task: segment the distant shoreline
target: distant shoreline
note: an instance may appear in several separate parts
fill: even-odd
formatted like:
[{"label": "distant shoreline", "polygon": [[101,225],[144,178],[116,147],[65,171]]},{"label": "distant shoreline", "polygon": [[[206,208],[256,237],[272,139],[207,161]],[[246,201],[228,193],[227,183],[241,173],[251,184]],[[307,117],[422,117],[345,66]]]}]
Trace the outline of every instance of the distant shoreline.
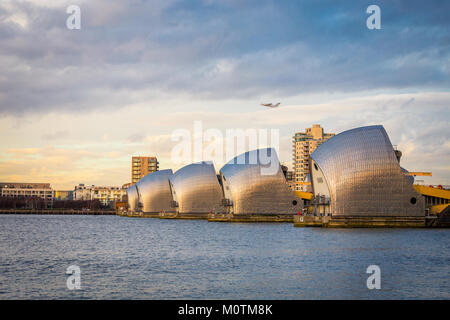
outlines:
[{"label": "distant shoreline", "polygon": [[116,215],[115,210],[84,210],[62,209],[44,209],[40,210],[32,209],[0,209],[0,214],[22,214],[45,215]]}]

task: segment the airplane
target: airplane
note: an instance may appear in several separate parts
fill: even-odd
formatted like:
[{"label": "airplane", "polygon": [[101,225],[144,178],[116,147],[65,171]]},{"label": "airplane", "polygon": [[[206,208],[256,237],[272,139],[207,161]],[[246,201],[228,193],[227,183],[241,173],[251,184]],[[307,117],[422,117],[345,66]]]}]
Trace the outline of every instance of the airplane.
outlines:
[{"label": "airplane", "polygon": [[267,107],[274,108],[278,107],[280,104],[280,103],[275,104],[275,105],[271,103],[269,104],[261,104],[261,106],[263,106]]}]

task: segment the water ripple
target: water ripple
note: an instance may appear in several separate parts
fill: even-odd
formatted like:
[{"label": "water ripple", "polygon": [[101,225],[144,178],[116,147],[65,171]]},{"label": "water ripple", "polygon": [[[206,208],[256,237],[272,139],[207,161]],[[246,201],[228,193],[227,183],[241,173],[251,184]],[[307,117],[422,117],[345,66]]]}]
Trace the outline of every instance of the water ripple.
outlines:
[{"label": "water ripple", "polygon": [[[50,216],[0,215],[0,299],[303,299],[450,299],[449,265],[450,261],[450,231],[439,229],[432,230],[414,229],[350,229],[346,230],[303,228],[295,228],[290,224],[233,224],[196,221],[121,218],[114,216]],[[365,269],[372,264],[380,265],[382,272],[382,290],[367,290]],[[71,265],[78,265],[81,269],[81,290],[67,290],[65,269]]]}]

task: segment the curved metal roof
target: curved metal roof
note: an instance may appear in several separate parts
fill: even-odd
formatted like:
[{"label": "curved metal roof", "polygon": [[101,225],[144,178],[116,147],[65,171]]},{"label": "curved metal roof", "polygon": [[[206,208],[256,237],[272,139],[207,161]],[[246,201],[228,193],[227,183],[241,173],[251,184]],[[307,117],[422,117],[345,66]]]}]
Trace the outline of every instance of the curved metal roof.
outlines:
[{"label": "curved metal roof", "polygon": [[393,147],[383,126],[377,125],[357,128],[343,132],[331,138],[319,146],[311,155],[314,165],[310,167],[313,178],[313,187],[316,193],[318,188],[317,181],[314,176],[324,177],[329,192],[332,215],[359,216],[424,216],[423,199],[415,191],[410,182],[403,173],[395,154]]},{"label": "curved metal roof", "polygon": [[139,207],[139,199],[138,192],[136,186],[137,185],[133,185],[126,189],[128,201],[128,210],[132,212],[137,211]]},{"label": "curved metal roof", "polygon": [[171,169],[166,170],[162,170],[151,173],[142,178],[137,184],[140,202],[142,203],[142,209],[144,213],[154,213],[163,211],[168,212],[173,211],[171,204],[173,199],[170,187],[169,180],[173,173]]},{"label": "curved metal roof", "polygon": [[220,170],[224,188],[225,194],[231,200],[234,214],[295,214],[302,209],[303,201],[293,193],[287,183],[281,168],[275,149],[271,148],[266,148],[247,152],[236,157],[230,161]]},{"label": "curved metal roof", "polygon": [[215,213],[219,213],[223,212],[223,208],[222,204],[223,194],[214,166],[211,162],[200,162],[188,165],[178,170],[170,177],[170,181],[174,195],[173,198],[178,202],[178,212],[183,213],[208,213],[212,211]]}]

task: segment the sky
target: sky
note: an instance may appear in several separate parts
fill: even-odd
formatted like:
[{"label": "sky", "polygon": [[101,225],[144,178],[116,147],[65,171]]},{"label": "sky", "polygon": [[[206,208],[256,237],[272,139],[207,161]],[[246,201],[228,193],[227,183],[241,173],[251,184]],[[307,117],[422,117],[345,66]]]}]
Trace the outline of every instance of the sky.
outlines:
[{"label": "sky", "polygon": [[[384,126],[391,140],[403,153],[401,165],[411,171],[432,171],[433,177],[419,177],[427,184],[450,184],[450,36],[450,1],[379,1],[193,0],[77,0],[0,0],[0,181],[50,182],[55,189],[70,190],[79,183],[118,187],[130,181],[131,155],[157,156],[162,169],[178,169],[181,165],[174,162],[171,154],[176,143],[171,136],[176,129],[193,130],[195,121],[200,121],[204,130],[216,129],[225,134],[227,129],[279,129],[279,155],[281,162],[292,165],[292,134],[318,123],[328,132],[337,133],[360,126],[380,124]],[[67,8],[77,4],[81,10],[81,28],[73,30],[66,28]],[[381,29],[368,29],[366,8],[374,3],[381,9]],[[281,106],[272,110],[259,105],[280,102]]]}]

